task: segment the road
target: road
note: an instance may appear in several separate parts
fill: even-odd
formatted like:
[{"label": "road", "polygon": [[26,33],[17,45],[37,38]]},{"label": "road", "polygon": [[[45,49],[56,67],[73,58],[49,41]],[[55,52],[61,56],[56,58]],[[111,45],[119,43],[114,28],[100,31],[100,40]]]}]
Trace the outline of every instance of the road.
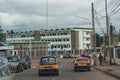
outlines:
[{"label": "road", "polygon": [[90,72],[86,71],[82,71],[74,72],[73,69],[73,60],[71,59],[61,59],[59,60],[60,64],[59,62],[60,67],[60,71],[58,72],[60,72],[59,76],[49,75],[42,76],[38,76],[38,73],[37,68],[32,69],[24,71],[20,73],[17,73],[14,78],[13,80],[119,80],[113,77],[103,73],[103,72],[98,71],[93,68],[92,67]]}]

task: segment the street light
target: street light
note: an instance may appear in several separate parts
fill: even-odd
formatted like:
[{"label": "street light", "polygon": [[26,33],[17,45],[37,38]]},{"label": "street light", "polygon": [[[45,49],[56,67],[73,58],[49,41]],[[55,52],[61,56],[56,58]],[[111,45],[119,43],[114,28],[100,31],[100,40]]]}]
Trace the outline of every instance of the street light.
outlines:
[{"label": "street light", "polygon": [[88,21],[89,25],[89,29],[90,27],[90,20],[87,18],[82,17],[78,16],[75,16],[75,17],[83,19]]}]

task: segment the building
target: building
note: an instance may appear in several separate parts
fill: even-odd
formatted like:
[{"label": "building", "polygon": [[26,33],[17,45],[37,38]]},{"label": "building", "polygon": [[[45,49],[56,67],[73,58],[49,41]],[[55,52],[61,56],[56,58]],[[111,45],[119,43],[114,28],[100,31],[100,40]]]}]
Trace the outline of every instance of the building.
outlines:
[{"label": "building", "polygon": [[6,56],[11,55],[6,53],[9,53],[10,50],[14,50],[14,46],[7,46],[9,45],[2,42],[0,42],[0,56]]},{"label": "building", "polygon": [[15,51],[11,51],[10,52],[12,55],[13,53],[14,52],[14,55],[19,55],[21,58],[27,55],[28,56],[30,56],[30,58],[40,58],[42,56],[49,55],[48,48],[48,46],[49,42],[34,41],[33,41],[16,41],[12,42],[9,42],[10,47],[11,46],[14,46],[14,50]]},{"label": "building", "polygon": [[40,36],[39,38],[40,34],[39,33],[41,32],[35,31],[29,31],[21,32],[7,31],[6,36],[6,43],[10,45],[10,46],[14,46],[14,50],[12,50],[11,49],[10,54],[18,55],[18,53],[21,57],[25,57],[23,56],[28,55],[32,58],[40,58],[40,56],[49,55],[48,48],[48,46],[49,42],[40,41]]},{"label": "building", "polygon": [[91,44],[92,37],[91,36],[92,29],[86,28],[69,28],[65,29],[60,29],[52,30],[54,29],[48,30],[44,30],[40,31],[40,37],[41,41],[49,41],[51,46],[49,49],[49,52],[51,48],[52,51],[59,51],[57,52],[62,51],[66,51],[70,52],[71,51],[76,54],[76,53],[78,54],[80,50],[85,50],[92,49]]},{"label": "building", "polygon": [[91,44],[92,40],[91,42],[92,38],[91,36],[92,30],[92,28],[69,28],[65,29],[59,29],[43,30],[34,31],[26,32],[28,31],[22,32],[13,32],[15,33],[11,32],[13,33],[7,32],[6,35],[6,40],[7,42],[24,41],[37,41],[46,42],[50,42],[48,46],[48,50],[51,54],[55,52],[57,53],[61,53],[65,52],[65,53],[67,52],[75,54],[79,54],[81,51],[85,51],[93,49],[92,48],[92,42]]}]

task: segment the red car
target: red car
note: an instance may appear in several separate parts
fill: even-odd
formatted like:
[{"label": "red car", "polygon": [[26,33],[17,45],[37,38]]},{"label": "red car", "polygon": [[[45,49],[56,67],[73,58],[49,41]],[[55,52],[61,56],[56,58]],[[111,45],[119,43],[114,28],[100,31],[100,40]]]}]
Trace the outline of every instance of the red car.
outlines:
[{"label": "red car", "polygon": [[82,54],[81,57],[87,58],[91,58],[92,57],[88,54]]}]

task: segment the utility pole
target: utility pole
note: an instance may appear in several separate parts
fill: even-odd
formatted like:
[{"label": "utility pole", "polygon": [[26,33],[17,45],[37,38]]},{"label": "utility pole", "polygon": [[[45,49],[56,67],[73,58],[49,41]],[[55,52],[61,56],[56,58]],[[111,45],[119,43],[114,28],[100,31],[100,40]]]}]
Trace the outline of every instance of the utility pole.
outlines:
[{"label": "utility pole", "polygon": [[92,7],[92,25],[93,33],[92,34],[93,38],[92,36],[92,41],[93,51],[96,52],[96,40],[95,27],[94,14],[94,7],[93,3],[91,3]]},{"label": "utility pole", "polygon": [[120,42],[120,28],[119,31],[119,37],[118,42]]},{"label": "utility pole", "polygon": [[107,9],[107,0],[105,0],[105,5],[106,17],[106,24],[107,36],[107,42],[108,40],[107,49],[108,47],[107,55],[109,50],[109,61],[108,65],[111,65],[111,59],[112,55],[111,54],[112,50],[111,52],[111,44],[112,46],[111,41],[111,34],[109,33],[111,33],[110,29],[109,20]]},{"label": "utility pole", "polygon": [[92,42],[93,52],[96,54],[93,55],[94,59],[94,66],[98,65],[97,64],[97,60],[96,51],[96,40],[95,27],[94,14],[94,7],[93,3],[91,3],[92,9],[92,30],[93,28],[92,37]]}]

